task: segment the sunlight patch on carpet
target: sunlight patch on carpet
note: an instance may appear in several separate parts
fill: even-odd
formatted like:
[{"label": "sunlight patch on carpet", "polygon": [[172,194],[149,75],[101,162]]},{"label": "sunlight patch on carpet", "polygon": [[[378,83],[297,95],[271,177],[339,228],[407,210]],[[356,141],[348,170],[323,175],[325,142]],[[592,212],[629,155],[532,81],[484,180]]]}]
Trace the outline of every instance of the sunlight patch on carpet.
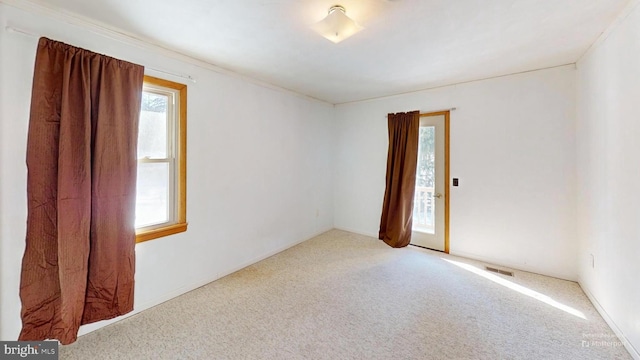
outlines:
[{"label": "sunlight patch on carpet", "polygon": [[445,261],[482,277],[520,293],[545,303],[551,306],[582,319],[586,320],[585,316],[582,312],[555,300],[548,296],[535,291],[483,270],[468,264],[447,259],[440,258]]}]

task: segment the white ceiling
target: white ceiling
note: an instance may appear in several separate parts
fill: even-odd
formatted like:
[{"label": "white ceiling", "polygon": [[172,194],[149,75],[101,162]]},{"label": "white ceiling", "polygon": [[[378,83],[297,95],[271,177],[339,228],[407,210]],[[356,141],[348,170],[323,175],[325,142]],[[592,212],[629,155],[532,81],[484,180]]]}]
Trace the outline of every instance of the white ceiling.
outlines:
[{"label": "white ceiling", "polygon": [[[407,92],[466,81],[573,63],[581,56],[622,10],[629,0],[321,0],[36,0],[42,3],[90,18],[188,55],[236,72],[332,103],[342,103]],[[333,44],[313,31],[310,26],[324,17],[329,7],[337,3],[344,6],[348,15],[364,26],[364,30],[338,44]]]}]

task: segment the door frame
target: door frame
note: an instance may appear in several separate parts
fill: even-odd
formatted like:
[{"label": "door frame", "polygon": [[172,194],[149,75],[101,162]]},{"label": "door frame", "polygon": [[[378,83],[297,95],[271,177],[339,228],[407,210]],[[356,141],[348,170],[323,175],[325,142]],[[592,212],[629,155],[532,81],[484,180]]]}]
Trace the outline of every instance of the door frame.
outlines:
[{"label": "door frame", "polygon": [[444,110],[446,111],[441,111],[425,113],[420,113],[419,116],[422,117],[437,116],[444,115],[445,135],[444,133],[445,141],[445,152],[444,156],[445,160],[445,182],[444,186],[445,190],[445,220],[444,238],[445,242],[444,252],[449,254],[450,248],[449,230],[450,210],[450,110]]}]

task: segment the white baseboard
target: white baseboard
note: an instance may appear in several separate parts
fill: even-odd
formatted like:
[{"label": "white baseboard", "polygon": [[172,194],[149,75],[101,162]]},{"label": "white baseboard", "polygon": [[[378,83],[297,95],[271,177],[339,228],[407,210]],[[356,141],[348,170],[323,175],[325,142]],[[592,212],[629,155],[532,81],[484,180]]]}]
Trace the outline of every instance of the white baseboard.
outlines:
[{"label": "white baseboard", "polygon": [[[491,258],[484,257],[469,253],[455,251],[451,251],[450,255],[462,257],[483,262],[485,263],[497,265],[516,270],[525,271],[570,281],[577,281],[577,276],[541,270],[533,267],[523,266],[520,264],[510,263]],[[378,234],[351,228],[348,227],[336,226],[335,229],[371,237],[378,239]]]},{"label": "white baseboard", "polygon": [[129,313],[116,318],[81,326],[78,333],[79,336],[85,335],[89,333],[132,316],[158,305],[217,280],[256,263],[279,253],[333,229],[329,227],[303,239],[274,249],[217,274],[196,281],[161,296],[151,301],[141,304],[136,304],[134,310]]},{"label": "white baseboard", "polygon": [[345,227],[334,227],[335,229],[349,232],[361,235],[372,237],[376,239],[378,239],[378,233],[371,233],[364,231],[353,229]]},{"label": "white baseboard", "polygon": [[464,252],[454,251],[450,251],[450,255],[462,257],[487,263],[522,271],[543,275],[560,279],[565,280],[577,282],[577,276],[554,272],[536,268],[520,264],[507,262],[496,259],[480,256],[473,254]]},{"label": "white baseboard", "polygon": [[600,304],[592,293],[579,280],[578,283],[588,298],[594,306],[598,312],[620,340],[623,344],[626,350],[627,350],[634,360],[640,360],[640,353],[629,341],[624,334],[619,328]]},{"label": "white baseboard", "polygon": [[[577,276],[546,271],[532,267],[523,266],[520,264],[510,263],[491,258],[479,256],[469,253],[455,251],[451,251],[450,255],[466,258],[483,262],[516,270],[524,271],[552,277],[564,280],[577,282]],[[336,226],[335,229],[340,230],[371,237],[378,239],[378,234],[346,227]]]}]

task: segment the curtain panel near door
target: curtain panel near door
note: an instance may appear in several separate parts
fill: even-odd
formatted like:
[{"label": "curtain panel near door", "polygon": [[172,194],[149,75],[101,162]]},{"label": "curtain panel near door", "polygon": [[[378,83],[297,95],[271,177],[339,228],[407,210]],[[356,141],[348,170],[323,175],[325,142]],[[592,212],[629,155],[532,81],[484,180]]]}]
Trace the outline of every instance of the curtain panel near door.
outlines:
[{"label": "curtain panel near door", "polygon": [[26,246],[22,263],[20,291],[23,327],[18,340],[27,341],[58,339],[63,345],[75,342],[80,325],[117,317],[133,310],[135,255],[135,202],[137,137],[144,67],[47,39],[40,38],[37,50],[33,83],[27,149],[27,185],[28,207]]},{"label": "curtain panel near door", "polygon": [[389,141],[386,178],[386,184],[379,233],[379,238],[392,247],[405,247],[410,243],[412,227],[413,209],[418,152],[420,119],[418,110],[406,113],[388,114],[388,129]]}]

